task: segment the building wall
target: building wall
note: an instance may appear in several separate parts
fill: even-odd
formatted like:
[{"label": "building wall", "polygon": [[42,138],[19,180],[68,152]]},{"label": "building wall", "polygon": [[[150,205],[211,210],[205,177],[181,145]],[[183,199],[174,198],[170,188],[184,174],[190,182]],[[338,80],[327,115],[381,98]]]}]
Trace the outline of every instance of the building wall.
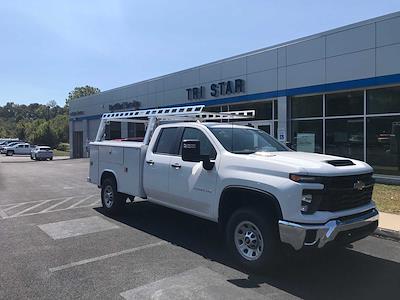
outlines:
[{"label": "building wall", "polygon": [[[74,116],[70,116],[74,130],[85,127],[84,120],[88,120],[88,133],[83,134],[90,140],[94,139],[96,125],[101,114],[109,111],[109,104],[138,101],[142,108],[160,107],[183,104],[200,103],[214,105],[258,100],[279,99],[278,123],[279,131],[284,130],[290,137],[290,108],[287,104],[291,96],[354,89],[361,89],[389,84],[400,84],[400,12],[346,26],[282,44],[229,58],[208,64],[130,85],[103,92],[99,94],[82,98],[71,102],[70,109]],[[245,92],[217,97],[210,96],[210,84],[236,79],[245,79]],[[205,86],[205,98],[194,100],[188,100],[186,88]]]},{"label": "building wall", "polygon": [[[108,111],[108,104],[135,100],[141,102],[142,108],[164,106],[189,103],[185,89],[202,85],[207,86],[212,83],[240,78],[246,80],[246,95],[270,92],[269,97],[274,97],[278,94],[293,93],[292,89],[355,80],[364,79],[393,74],[400,74],[400,62],[398,55],[400,48],[400,13],[389,15],[340,28],[281,45],[256,51],[153,79],[103,92],[97,95],[82,98],[71,103],[71,111],[84,111],[83,116],[95,116]],[[208,95],[200,101],[217,100],[233,96],[212,97]]]}]

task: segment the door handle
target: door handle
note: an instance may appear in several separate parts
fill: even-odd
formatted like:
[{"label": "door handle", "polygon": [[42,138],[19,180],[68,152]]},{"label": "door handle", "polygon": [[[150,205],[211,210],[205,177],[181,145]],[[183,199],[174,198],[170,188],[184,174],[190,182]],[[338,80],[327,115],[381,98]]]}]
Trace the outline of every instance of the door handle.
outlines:
[{"label": "door handle", "polygon": [[181,165],[177,163],[175,163],[170,166],[176,169],[180,169],[181,167]]},{"label": "door handle", "polygon": [[154,165],[154,161],[152,160],[148,160],[145,162],[149,165]]}]

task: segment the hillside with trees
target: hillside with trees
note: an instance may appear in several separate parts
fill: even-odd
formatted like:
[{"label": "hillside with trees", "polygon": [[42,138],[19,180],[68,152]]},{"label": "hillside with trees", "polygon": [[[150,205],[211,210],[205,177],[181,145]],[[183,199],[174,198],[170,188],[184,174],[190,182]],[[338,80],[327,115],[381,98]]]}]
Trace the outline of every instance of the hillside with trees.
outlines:
[{"label": "hillside with trees", "polygon": [[99,89],[88,86],[77,87],[69,93],[65,106],[61,107],[53,100],[45,104],[32,103],[28,105],[22,104],[17,104],[13,102],[7,102],[4,106],[0,106],[0,138],[15,137],[33,144],[48,145],[53,148],[57,147],[60,143],[68,143],[69,135],[69,103],[75,99],[81,97],[86,96],[100,92]]}]

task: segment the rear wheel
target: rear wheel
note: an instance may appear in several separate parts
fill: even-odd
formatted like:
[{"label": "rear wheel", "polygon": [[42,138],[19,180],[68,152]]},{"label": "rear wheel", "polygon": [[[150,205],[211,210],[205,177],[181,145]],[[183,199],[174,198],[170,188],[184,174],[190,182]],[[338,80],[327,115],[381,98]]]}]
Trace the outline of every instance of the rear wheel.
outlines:
[{"label": "rear wheel", "polygon": [[228,222],[226,229],[226,236],[228,248],[236,262],[243,268],[251,272],[265,272],[272,269],[276,266],[279,261],[281,255],[280,242],[278,234],[277,219],[273,214],[263,210],[259,210],[252,208],[241,208],[234,212]]},{"label": "rear wheel", "polygon": [[116,184],[115,180],[111,178],[106,178],[108,179],[105,179],[102,185],[101,196],[103,208],[109,213],[113,214],[119,212],[123,206],[124,203],[124,199],[126,203],[126,198],[122,197],[121,197],[120,193],[118,193]]}]

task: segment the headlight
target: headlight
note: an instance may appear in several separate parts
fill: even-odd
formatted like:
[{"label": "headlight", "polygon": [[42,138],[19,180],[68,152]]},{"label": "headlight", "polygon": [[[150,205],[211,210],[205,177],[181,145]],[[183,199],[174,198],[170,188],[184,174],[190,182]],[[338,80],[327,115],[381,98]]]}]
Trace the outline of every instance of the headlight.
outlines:
[{"label": "headlight", "polygon": [[296,174],[290,174],[289,177],[292,180],[296,182],[303,183],[321,183],[321,178],[317,176],[302,175]]}]

